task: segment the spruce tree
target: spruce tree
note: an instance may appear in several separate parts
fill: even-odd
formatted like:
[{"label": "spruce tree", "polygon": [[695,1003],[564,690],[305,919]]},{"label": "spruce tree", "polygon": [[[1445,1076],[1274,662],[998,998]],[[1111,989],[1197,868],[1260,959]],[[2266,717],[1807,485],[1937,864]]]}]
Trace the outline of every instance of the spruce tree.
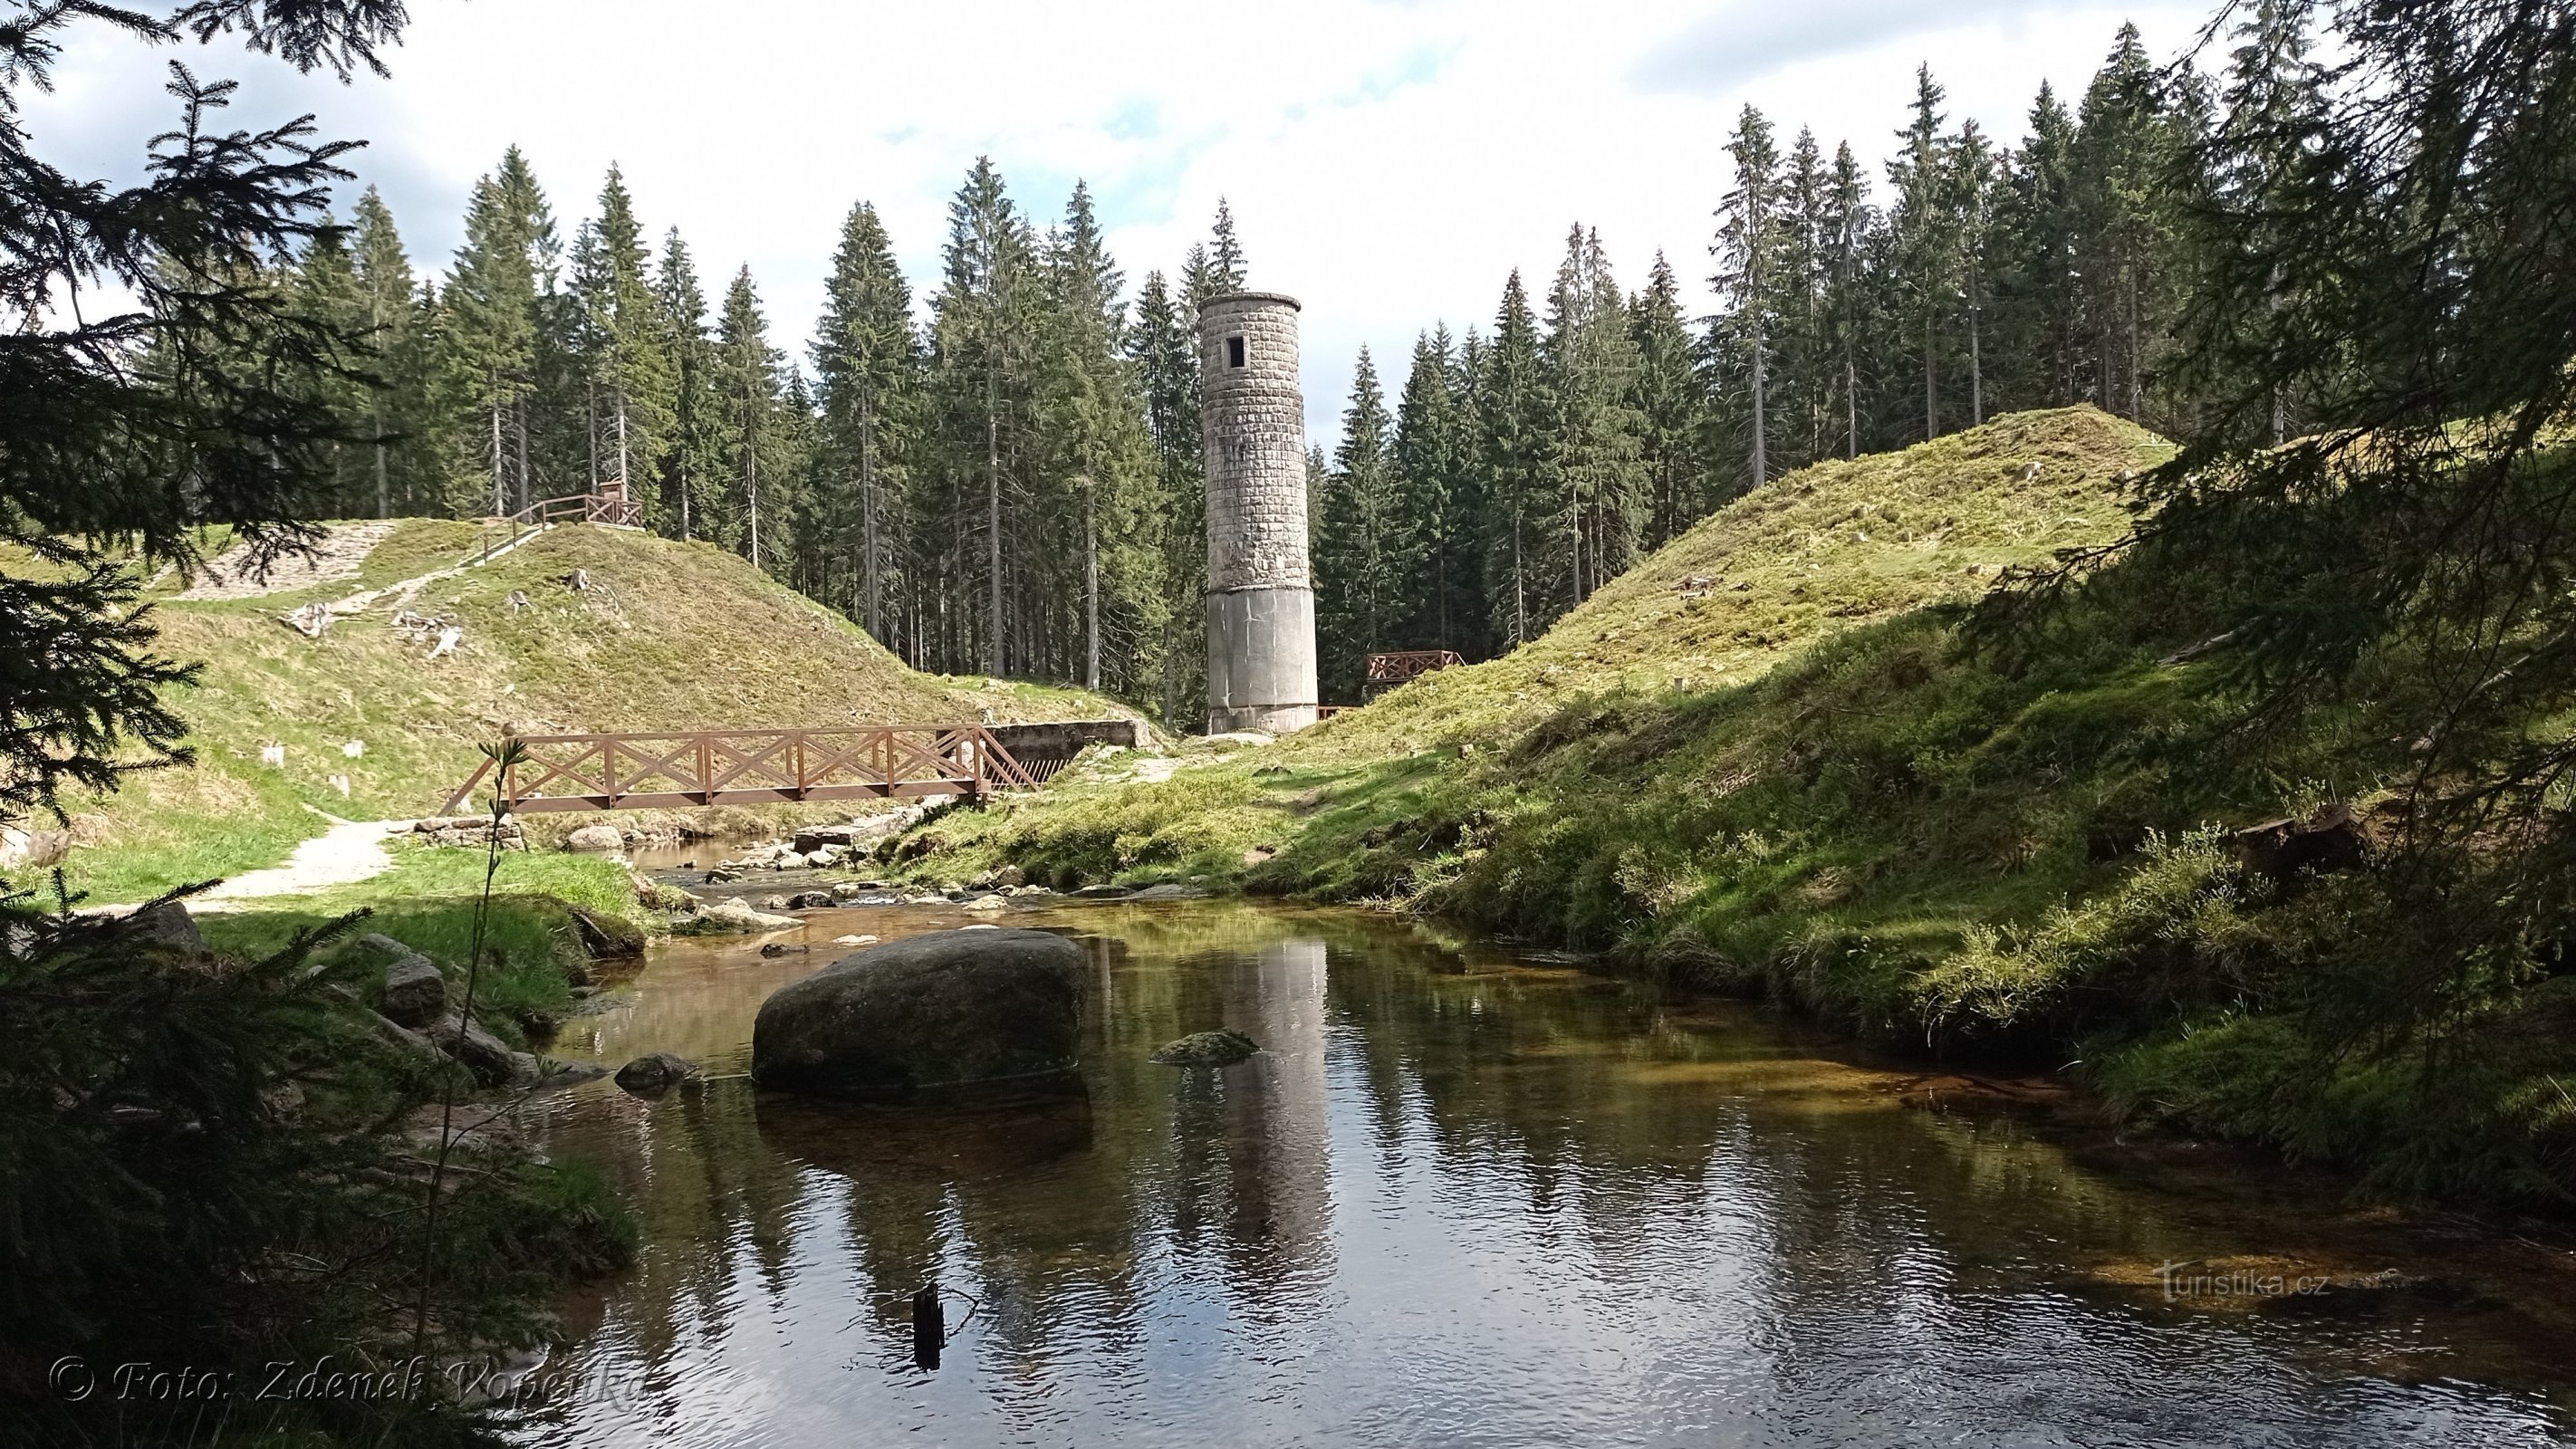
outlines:
[{"label": "spruce tree", "polygon": [[504,177],[519,156],[514,146],[506,156],[504,170],[480,179],[472,189],[466,220],[466,242],[458,252],[445,290],[447,363],[462,379],[475,416],[479,453],[488,476],[491,513],[513,512],[513,497],[525,498],[524,451],[513,452],[510,423],[529,391],[536,360],[537,285],[532,218]]},{"label": "spruce tree", "polygon": [[[1159,650],[1168,633],[1157,462],[1138,378],[1124,355],[1124,276],[1108,253],[1087,185],[1078,181],[1044,249],[1034,329],[1032,500],[1020,522],[1023,615],[1063,618],[1063,626],[1038,629],[1038,661],[1091,687],[1134,693],[1143,677],[1162,674]],[[1079,600],[1079,614],[1069,618],[1038,607],[1042,601]],[[1056,646],[1078,639],[1074,658]]]},{"label": "spruce tree", "polygon": [[[379,361],[365,321],[365,311],[345,229],[335,224],[321,229],[291,269],[267,269],[267,283],[290,293],[289,305],[319,328],[347,340],[311,365],[279,371],[316,405],[353,431],[361,426],[379,378]],[[332,446],[331,511],[344,516],[361,511],[360,482],[366,476],[363,459],[344,443]]]},{"label": "spruce tree", "polygon": [[1542,352],[1549,408],[1540,449],[1541,484],[1550,502],[1553,525],[1542,537],[1538,619],[1550,620],[1581,603],[1602,582],[1624,570],[1633,555],[1643,496],[1638,440],[1640,424],[1632,403],[1636,364],[1623,295],[1613,279],[1597,231],[1578,226],[1569,233],[1567,253],[1551,286]]},{"label": "spruce tree", "polygon": [[1771,351],[1776,364],[1771,396],[1778,400],[1770,415],[1785,422],[1772,436],[1789,444],[1774,471],[1786,471],[1830,455],[1829,436],[1835,389],[1826,279],[1827,240],[1834,222],[1830,173],[1813,130],[1801,127],[1780,177],[1779,252],[1773,288],[1778,313],[1776,342]]},{"label": "spruce tree", "polygon": [[352,257],[359,306],[382,383],[368,392],[365,405],[369,482],[376,517],[391,517],[397,507],[413,512],[434,497],[431,443],[425,435],[435,426],[433,361],[429,353],[430,336],[418,287],[393,216],[374,187],[369,187],[355,206]]},{"label": "spruce tree", "polygon": [[1919,350],[1924,439],[1940,436],[1940,331],[1956,294],[1957,233],[1952,182],[1940,108],[1946,95],[1925,66],[1918,67],[1912,123],[1897,134],[1901,149],[1887,166],[1895,201],[1891,217],[1897,286],[1907,306],[1909,326]]},{"label": "spruce tree", "polygon": [[748,266],[742,267],[730,283],[718,321],[710,370],[708,403],[719,421],[722,450],[730,470],[726,541],[738,547],[756,568],[783,554],[775,520],[785,512],[778,497],[770,498],[770,536],[764,549],[764,473],[773,496],[793,474],[777,445],[781,426],[781,354],[769,344],[765,320]]},{"label": "spruce tree", "polygon": [[664,333],[662,349],[672,360],[672,445],[664,457],[657,525],[684,540],[705,536],[723,537],[720,510],[710,510],[719,501],[727,467],[723,442],[725,409],[716,385],[716,361],[706,300],[687,246],[675,227],[667,232],[654,286]]},{"label": "spruce tree", "polygon": [[1997,205],[1993,294],[1998,362],[2005,368],[1999,384],[2015,406],[2062,406],[2085,396],[2078,379],[2085,373],[2078,220],[2073,193],[2075,121],[2048,84],[2043,83],[2028,117],[2028,136],[2008,161]]},{"label": "spruce tree", "polygon": [[1657,252],[1645,287],[1629,304],[1629,324],[1637,365],[1631,401],[1639,421],[1639,444],[1647,500],[1641,546],[1648,552],[1670,542],[1709,509],[1703,463],[1698,447],[1705,431],[1706,402],[1682,305],[1678,278],[1662,253]]},{"label": "spruce tree", "polygon": [[1246,285],[1247,273],[1245,257],[1228,202],[1221,195],[1211,231],[1211,238],[1207,255],[1207,284],[1217,292],[1239,291]]},{"label": "spruce tree", "polygon": [[1749,104],[1740,113],[1737,129],[1726,148],[1734,163],[1735,179],[1719,213],[1721,226],[1713,251],[1721,266],[1713,281],[1728,309],[1728,324],[1719,336],[1722,350],[1738,358],[1748,407],[1745,429],[1748,487],[1758,487],[1770,479],[1768,370],[1780,320],[1779,295],[1785,256],[1778,153],[1768,121]]},{"label": "spruce tree", "polygon": [[891,501],[908,497],[911,463],[920,424],[921,349],[911,321],[909,289],[874,206],[861,201],[845,220],[813,346],[822,421],[820,461],[836,488],[845,490],[855,509],[825,510],[842,555],[857,557],[856,614],[867,631],[882,642],[891,642],[885,587],[895,541]]},{"label": "spruce tree", "polygon": [[1481,658],[1485,620],[1480,498],[1473,456],[1475,428],[1451,337],[1445,326],[1418,337],[1398,409],[1390,453],[1404,608],[1398,624],[1405,647],[1435,647]]},{"label": "spruce tree", "polygon": [[1539,554],[1550,509],[1544,473],[1552,399],[1548,396],[1539,328],[1517,269],[1508,277],[1491,342],[1480,345],[1471,337],[1478,468],[1482,481],[1485,575],[1489,582],[1488,610],[1499,649],[1508,650],[1532,638],[1543,621]]},{"label": "spruce tree", "polygon": [[1125,345],[1137,372],[1156,461],[1158,537],[1163,547],[1163,633],[1158,688],[1162,717],[1169,728],[1203,717],[1205,555],[1203,469],[1195,314],[1181,314],[1187,298],[1175,298],[1160,270],[1147,273]]},{"label": "spruce tree", "polygon": [[[1034,240],[989,156],[977,160],[950,204],[950,231],[943,253],[943,285],[933,302],[932,379],[943,465],[952,485],[950,518],[960,538],[981,538],[985,602],[980,628],[964,615],[951,615],[948,634],[959,651],[954,668],[973,658],[996,677],[1006,670],[1005,502],[1019,494],[1018,480],[1005,477],[1005,443],[1016,460],[1026,398],[1030,314],[1034,301]],[[964,483],[974,478],[980,508],[968,503]]]},{"label": "spruce tree", "polygon": [[1870,325],[1871,260],[1876,253],[1876,217],[1868,201],[1867,182],[1847,141],[1838,145],[1828,186],[1821,250],[1823,309],[1826,329],[1827,365],[1833,372],[1843,413],[1843,455],[1856,459],[1861,446],[1859,360]]},{"label": "spruce tree", "polygon": [[1359,353],[1342,433],[1317,515],[1314,567],[1321,662],[1319,672],[1327,699],[1357,700],[1364,682],[1366,655],[1390,647],[1401,608],[1399,596],[1406,574],[1398,523],[1399,496],[1393,453],[1392,424],[1373,360],[1364,346]]},{"label": "spruce tree", "polygon": [[2165,213],[2172,162],[2181,151],[2161,83],[2135,25],[2121,26],[2113,51],[2089,86],[2078,113],[2073,191],[2082,241],[2079,256],[2095,374],[2093,394],[2099,405],[2135,420],[2145,416],[2150,350],[2158,332],[2167,260],[2174,236]]},{"label": "spruce tree", "polygon": [[581,300],[597,350],[589,370],[601,401],[602,472],[650,513],[663,454],[671,445],[678,371],[669,346],[671,328],[649,274],[651,261],[633,205],[619,170],[612,164],[599,199],[599,214],[591,230],[598,276]]},{"label": "spruce tree", "polygon": [[[2224,119],[2211,144],[2209,213],[2231,219],[2225,254],[2208,259],[2223,269],[2238,256],[2278,257],[2291,219],[2314,207],[2336,205],[2329,171],[2331,120],[2324,99],[2325,70],[2311,58],[2306,5],[2286,0],[2257,0],[2238,25],[2220,100]],[[2278,280],[2267,286],[2262,311],[2242,320],[2257,337],[2273,333],[2282,314],[2312,308],[2315,299],[2296,295]],[[2276,388],[2271,397],[2267,431],[2274,445],[2288,441],[2298,417],[2300,399]]]},{"label": "spruce tree", "polygon": [[1975,121],[1969,118],[1949,144],[1951,224],[1956,235],[1955,267],[1968,347],[1971,425],[1981,425],[1986,418],[1982,344],[1984,307],[1990,291],[1988,276],[1995,161],[1993,150]]}]

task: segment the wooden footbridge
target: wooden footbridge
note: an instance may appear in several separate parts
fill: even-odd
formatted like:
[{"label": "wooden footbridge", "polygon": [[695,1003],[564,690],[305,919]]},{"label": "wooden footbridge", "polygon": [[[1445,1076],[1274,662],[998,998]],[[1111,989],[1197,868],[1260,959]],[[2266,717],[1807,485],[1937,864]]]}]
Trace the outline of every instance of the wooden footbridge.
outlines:
[{"label": "wooden footbridge", "polygon": [[[953,795],[979,798],[993,791],[1037,788],[1088,744],[1103,741],[1125,745],[1142,743],[1135,721],[1115,720],[1026,725],[893,725],[814,729],[737,729],[663,733],[576,734],[515,737],[526,758],[502,770],[495,790],[502,805],[513,814]],[[454,814],[497,768],[489,758],[447,801],[441,813]]]}]

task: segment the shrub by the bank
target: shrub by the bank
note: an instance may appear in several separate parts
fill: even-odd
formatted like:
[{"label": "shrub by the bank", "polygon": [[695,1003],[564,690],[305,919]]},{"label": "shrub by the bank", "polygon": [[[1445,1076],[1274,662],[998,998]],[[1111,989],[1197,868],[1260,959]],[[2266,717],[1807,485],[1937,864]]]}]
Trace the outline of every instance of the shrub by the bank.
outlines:
[{"label": "shrub by the bank", "polygon": [[[250,960],[170,946],[122,923],[44,916],[17,898],[0,927],[0,1161],[0,1439],[12,1443],[302,1442],[310,1438],[393,1444],[483,1442],[483,1421],[444,1398],[435,1366],[448,1357],[545,1337],[544,1299],[568,1276],[617,1265],[632,1253],[633,1230],[593,1182],[504,1147],[461,1144],[446,1176],[434,1255],[425,1255],[432,1153],[401,1128],[442,1087],[442,1068],[394,1049],[351,1004],[345,973],[312,962],[336,928],[298,934],[283,950]],[[273,1363],[391,1369],[421,1354],[433,1365],[418,1396],[261,1399],[255,1392]],[[228,1375],[231,1393],[160,1398],[115,1392],[116,1366],[139,1363]],[[96,1374],[97,1388],[79,1397],[80,1374]]]}]

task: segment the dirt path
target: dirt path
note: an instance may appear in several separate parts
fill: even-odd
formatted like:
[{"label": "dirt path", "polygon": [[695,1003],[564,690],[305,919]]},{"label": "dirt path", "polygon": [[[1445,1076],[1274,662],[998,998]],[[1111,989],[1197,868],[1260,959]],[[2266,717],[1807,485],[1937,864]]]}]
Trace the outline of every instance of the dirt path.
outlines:
[{"label": "dirt path", "polygon": [[411,820],[353,822],[334,819],[328,831],[301,842],[283,865],[236,875],[190,901],[191,909],[200,913],[238,909],[238,903],[268,897],[301,894],[365,880],[390,868],[393,862],[384,841],[411,828]]},{"label": "dirt path", "polygon": [[257,597],[355,577],[368,554],[395,528],[391,521],[329,527],[310,556],[291,553],[278,557],[264,575],[252,570],[248,545],[237,545],[216,558],[179,598],[186,600],[213,600]]}]

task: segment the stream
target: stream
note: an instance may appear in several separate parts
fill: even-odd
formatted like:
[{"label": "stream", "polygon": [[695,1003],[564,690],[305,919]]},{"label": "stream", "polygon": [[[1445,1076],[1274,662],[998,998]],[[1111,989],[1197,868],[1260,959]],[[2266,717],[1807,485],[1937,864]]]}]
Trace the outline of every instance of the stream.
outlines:
[{"label": "stream", "polygon": [[[833,938],[955,928],[977,918],[934,906],[816,911],[801,932],[660,945],[609,1010],[568,1023],[554,1054],[615,1064],[656,1049],[695,1058],[714,1079],[647,1101],[596,1081],[552,1097],[533,1130],[554,1156],[593,1163],[634,1205],[645,1235],[638,1265],[563,1305],[570,1341],[531,1382],[516,1431],[529,1446],[1233,1445],[2576,1445],[2576,1273],[2561,1248],[2347,1206],[2333,1185],[2217,1148],[2113,1142],[2043,1081],[1988,1081],[1870,1052],[1740,1003],[1684,1002],[1400,919],[1232,902],[1021,908],[998,919],[1081,935],[1096,974],[1083,1061],[1088,1112],[873,1108],[760,1093],[746,1080],[752,1017],[766,994],[854,949]],[[1149,1063],[1164,1040],[1220,1026],[1247,1033],[1264,1052],[1220,1074]],[[916,1367],[907,1296],[934,1277],[947,1303],[949,1342],[937,1368]],[[764,939],[812,950],[763,957]]]}]

